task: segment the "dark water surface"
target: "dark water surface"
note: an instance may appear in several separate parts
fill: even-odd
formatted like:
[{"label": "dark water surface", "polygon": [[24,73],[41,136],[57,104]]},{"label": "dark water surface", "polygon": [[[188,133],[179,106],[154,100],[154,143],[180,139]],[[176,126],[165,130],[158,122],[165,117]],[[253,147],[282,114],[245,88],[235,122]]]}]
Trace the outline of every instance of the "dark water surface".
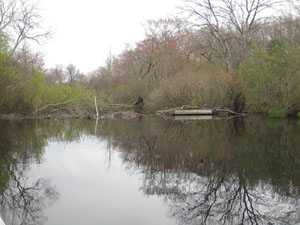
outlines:
[{"label": "dark water surface", "polygon": [[300,124],[295,120],[270,120],[252,116],[242,119],[199,121],[177,121],[156,117],[128,120],[100,120],[96,126],[96,121],[28,121],[16,122],[0,121],[0,214],[7,225],[133,225],[218,224],[300,224]]}]

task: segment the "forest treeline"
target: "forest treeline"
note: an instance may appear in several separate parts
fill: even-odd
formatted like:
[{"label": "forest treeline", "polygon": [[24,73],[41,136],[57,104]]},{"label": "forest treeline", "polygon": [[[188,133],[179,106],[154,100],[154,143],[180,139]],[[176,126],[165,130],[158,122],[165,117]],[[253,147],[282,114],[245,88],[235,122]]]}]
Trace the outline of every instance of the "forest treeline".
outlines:
[{"label": "forest treeline", "polygon": [[[89,74],[83,74],[73,65],[58,65],[54,68],[46,69],[43,64],[43,58],[30,50],[27,46],[28,41],[37,41],[49,35],[49,30],[41,31],[38,19],[39,12],[35,10],[29,11],[35,6],[22,2],[21,7],[11,8],[17,12],[13,15],[8,15],[9,10],[0,10],[1,19],[0,24],[1,35],[0,50],[0,114],[17,113],[27,115],[42,113],[50,113],[58,108],[67,108],[68,113],[76,114],[83,109],[90,113],[95,113],[94,98],[97,98],[100,111],[111,105],[131,105],[140,95],[144,100],[146,110],[153,111],[158,109],[188,105],[203,105],[215,107],[225,107],[238,112],[245,110],[284,116],[300,112],[300,10],[296,3],[268,0],[185,0],[180,7],[178,16],[165,19],[146,21],[144,38],[132,46],[128,46],[118,55],[109,55],[104,65]],[[2,8],[12,7],[9,3],[18,5],[17,1],[2,1]],[[15,27],[24,28],[22,32],[16,32]],[[29,21],[27,16],[33,16]]]}]

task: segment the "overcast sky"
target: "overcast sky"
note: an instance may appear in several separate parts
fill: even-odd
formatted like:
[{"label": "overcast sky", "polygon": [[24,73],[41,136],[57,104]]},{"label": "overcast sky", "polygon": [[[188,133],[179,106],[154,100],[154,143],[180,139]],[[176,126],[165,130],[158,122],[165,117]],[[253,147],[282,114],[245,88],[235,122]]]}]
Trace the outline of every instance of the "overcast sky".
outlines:
[{"label": "overcast sky", "polygon": [[40,0],[39,8],[40,8],[46,24],[50,25],[55,32],[52,38],[37,49],[43,53],[46,67],[53,67],[57,64],[67,64],[71,63],[77,66],[81,71],[86,73],[95,69],[104,64],[105,59],[109,54],[109,48],[114,56],[119,53],[125,48],[126,43],[133,44],[143,38],[144,32],[143,24],[149,19],[155,19],[164,18],[176,12],[176,5],[182,4],[182,0]]}]

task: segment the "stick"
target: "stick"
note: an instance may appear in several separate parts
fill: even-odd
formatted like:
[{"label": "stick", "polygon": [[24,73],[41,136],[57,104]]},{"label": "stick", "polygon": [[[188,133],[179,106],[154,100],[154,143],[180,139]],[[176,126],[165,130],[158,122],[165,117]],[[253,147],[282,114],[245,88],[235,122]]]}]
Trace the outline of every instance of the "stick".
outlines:
[{"label": "stick", "polygon": [[96,95],[95,96],[95,102],[96,116],[97,120],[99,117],[98,108],[97,104]]},{"label": "stick", "polygon": [[57,103],[49,104],[39,109],[38,109],[28,116],[31,116],[42,110],[51,106],[56,106],[70,103],[70,102],[82,100],[89,99],[87,98],[83,98],[79,99],[69,100],[65,102]]}]

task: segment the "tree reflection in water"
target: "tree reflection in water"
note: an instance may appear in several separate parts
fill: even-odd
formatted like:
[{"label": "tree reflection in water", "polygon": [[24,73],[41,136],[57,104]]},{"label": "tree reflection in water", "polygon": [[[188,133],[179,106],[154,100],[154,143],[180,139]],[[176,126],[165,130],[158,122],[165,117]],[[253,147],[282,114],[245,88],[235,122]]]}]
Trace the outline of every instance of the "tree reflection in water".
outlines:
[{"label": "tree reflection in water", "polygon": [[47,207],[51,206],[58,198],[58,193],[55,188],[52,184],[51,181],[43,178],[41,178],[33,182],[29,182],[29,178],[27,175],[20,173],[16,174],[16,171],[11,171],[11,179],[10,183],[6,189],[0,197],[0,208],[1,214],[3,218],[7,224],[22,224],[31,225],[44,224],[47,218],[43,214],[43,210]]},{"label": "tree reflection in water", "polygon": [[170,215],[176,217],[185,223],[192,224],[297,224],[299,221],[300,209],[298,205],[299,200],[294,198],[284,197],[277,193],[272,191],[272,185],[262,182],[257,186],[251,187],[248,181],[244,170],[237,171],[235,175],[227,173],[227,168],[224,167],[219,173],[212,174],[209,176],[202,176],[197,174],[191,175],[190,179],[186,179],[182,183],[176,184],[179,190],[176,194],[167,194],[166,199],[170,206]]},{"label": "tree reflection in water", "polygon": [[146,195],[162,195],[169,206],[169,215],[177,218],[180,224],[296,224],[300,222],[299,190],[300,186],[300,141],[299,136],[300,130],[295,121],[265,121],[258,117],[244,120],[197,122],[176,122],[154,118],[132,121],[101,121],[99,130],[100,136],[109,140],[109,144],[120,150],[123,160],[131,170],[142,172],[144,179],[142,190]]},{"label": "tree reflection in water", "polygon": [[41,162],[44,153],[44,149],[49,140],[69,142],[77,140],[81,138],[84,133],[88,134],[94,128],[93,123],[84,123],[72,121],[33,121],[28,121],[16,122],[0,121],[0,210],[0,214],[7,225],[40,225],[44,224],[47,218],[44,214],[44,210],[58,200],[59,194],[55,186],[50,179],[42,178],[36,178],[30,177],[30,166],[33,162],[37,163]]},{"label": "tree reflection in water", "polygon": [[99,139],[106,141],[111,148],[108,152],[110,159],[114,151],[118,151],[126,167],[135,173],[141,174],[143,181],[141,189],[146,195],[157,195],[163,197],[169,207],[169,216],[177,217],[179,224],[295,224],[300,223],[300,126],[294,121],[266,121],[259,117],[225,121],[187,122],[173,121],[155,117],[147,117],[143,119],[125,120],[101,120],[95,133],[95,121],[26,121],[18,123],[1,122],[0,139],[0,212],[8,224],[22,224],[26,225],[43,224],[46,218],[43,211],[57,200],[59,195],[54,185],[46,178],[33,179],[29,176],[30,164],[34,162],[38,163],[43,161],[44,148],[49,141],[59,141],[70,142],[79,140],[87,135],[97,134]]}]

